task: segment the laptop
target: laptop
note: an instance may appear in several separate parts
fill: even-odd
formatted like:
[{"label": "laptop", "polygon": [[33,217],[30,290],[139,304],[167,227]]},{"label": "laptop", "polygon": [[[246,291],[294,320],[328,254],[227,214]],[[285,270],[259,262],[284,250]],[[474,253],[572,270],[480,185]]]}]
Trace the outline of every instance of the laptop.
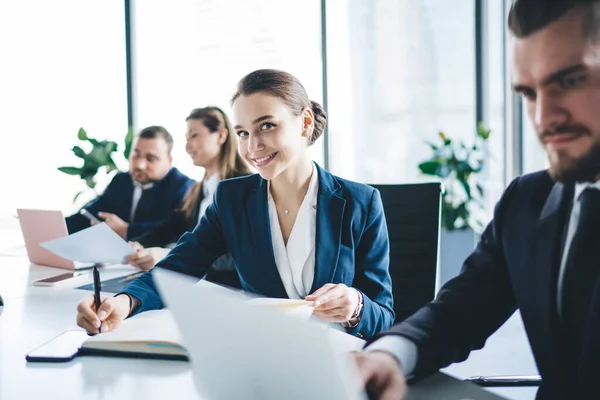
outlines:
[{"label": "laptop", "polygon": [[83,269],[92,267],[93,263],[86,263],[74,262],[61,257],[42,247],[40,243],[52,240],[69,235],[63,215],[61,211],[51,210],[23,209],[17,209],[17,211],[28,257],[31,263],[40,265],[75,270]]},{"label": "laptop", "polygon": [[260,307],[247,303],[247,298],[218,286],[205,283],[197,284],[197,279],[160,268],[154,268],[153,276],[163,300],[170,309],[179,329],[192,366],[195,386],[200,398],[261,400],[266,399],[328,399],[363,400],[367,398],[363,390],[348,349],[338,343],[330,333],[330,329],[323,324],[285,315],[270,307]]}]

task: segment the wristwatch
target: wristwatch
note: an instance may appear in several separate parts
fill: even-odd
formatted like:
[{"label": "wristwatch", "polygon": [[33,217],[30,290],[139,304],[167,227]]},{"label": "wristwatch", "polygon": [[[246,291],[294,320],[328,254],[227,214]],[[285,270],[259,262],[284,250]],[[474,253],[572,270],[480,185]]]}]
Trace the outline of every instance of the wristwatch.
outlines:
[{"label": "wristwatch", "polygon": [[357,326],[360,321],[363,307],[363,297],[361,292],[357,290],[356,291],[358,294],[359,300],[357,305],[349,321],[341,323],[343,327],[353,328]]}]

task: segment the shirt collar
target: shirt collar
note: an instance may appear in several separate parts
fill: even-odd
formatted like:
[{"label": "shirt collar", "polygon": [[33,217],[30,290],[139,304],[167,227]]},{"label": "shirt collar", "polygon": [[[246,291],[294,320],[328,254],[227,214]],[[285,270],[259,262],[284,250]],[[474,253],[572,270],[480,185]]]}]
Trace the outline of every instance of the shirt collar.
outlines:
[{"label": "shirt collar", "polygon": [[594,188],[600,190],[600,181],[595,181],[597,182],[587,182],[577,183],[575,187],[575,196],[574,198],[575,202],[579,201],[581,195],[585,189],[590,188]]},{"label": "shirt collar", "polygon": [[142,189],[142,190],[146,190],[151,188],[154,186],[154,182],[152,182],[144,184],[140,183],[136,181],[134,181],[134,187],[138,187]]}]

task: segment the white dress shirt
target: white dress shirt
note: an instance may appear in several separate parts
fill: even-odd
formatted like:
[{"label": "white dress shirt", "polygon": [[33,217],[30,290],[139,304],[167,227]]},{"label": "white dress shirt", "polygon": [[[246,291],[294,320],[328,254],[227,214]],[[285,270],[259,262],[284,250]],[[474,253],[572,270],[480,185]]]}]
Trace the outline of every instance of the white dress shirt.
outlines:
[{"label": "white dress shirt", "polygon": [[308,189],[304,199],[299,209],[291,232],[286,245],[283,238],[275,204],[270,192],[270,181],[268,188],[268,203],[271,235],[275,261],[280,276],[289,299],[302,299],[309,294],[314,280],[315,266],[316,209],[319,183],[318,174],[313,163],[313,169]]},{"label": "white dress shirt", "polygon": [[154,183],[143,184],[133,181],[134,187],[132,201],[132,205],[130,213],[130,224],[134,222],[135,213],[140,199],[144,190],[151,189],[154,185]]},{"label": "white dress shirt", "polygon": [[[372,351],[377,350],[390,352],[396,357],[403,369],[405,376],[409,376],[413,372],[417,362],[418,352],[417,347],[413,342],[406,338],[395,335],[389,335],[377,340],[368,347],[366,351]],[[561,315],[562,307],[562,288],[568,253],[579,222],[581,204],[580,197],[584,190],[590,187],[600,190],[600,181],[592,183],[580,183],[576,184],[572,208],[565,242],[559,271],[557,291],[557,304],[558,314]]]},{"label": "white dress shirt", "polygon": [[214,174],[203,181],[202,186],[202,191],[203,197],[199,205],[198,222],[202,218],[208,206],[212,203],[214,194],[216,190],[217,186],[219,182],[219,178],[218,173],[214,173]]}]

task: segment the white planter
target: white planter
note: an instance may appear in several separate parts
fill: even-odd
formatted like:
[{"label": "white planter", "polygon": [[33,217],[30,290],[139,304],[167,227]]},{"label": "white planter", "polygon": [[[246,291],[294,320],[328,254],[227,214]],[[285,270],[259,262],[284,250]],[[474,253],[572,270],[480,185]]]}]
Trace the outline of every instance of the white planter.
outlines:
[{"label": "white planter", "polygon": [[475,247],[477,238],[476,233],[472,230],[461,230],[449,231],[442,229],[440,233],[440,253],[436,286],[436,293],[446,282],[459,274],[466,258],[471,254]]}]

